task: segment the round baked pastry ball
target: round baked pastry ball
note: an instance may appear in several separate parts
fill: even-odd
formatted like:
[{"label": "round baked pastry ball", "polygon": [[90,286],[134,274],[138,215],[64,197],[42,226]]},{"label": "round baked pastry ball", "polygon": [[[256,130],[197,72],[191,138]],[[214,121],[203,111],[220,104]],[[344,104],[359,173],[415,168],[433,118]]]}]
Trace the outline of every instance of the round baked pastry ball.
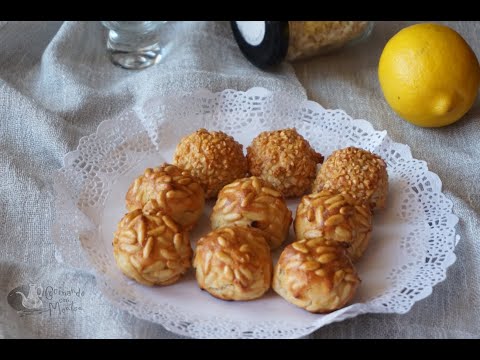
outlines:
[{"label": "round baked pastry ball", "polygon": [[279,191],[286,197],[295,197],[303,195],[310,190],[316,174],[316,166],[323,161],[323,156],[313,150],[307,141],[293,128],[289,129],[262,132],[255,138],[247,149],[247,157],[249,170],[252,175],[257,176],[271,183],[275,189]]},{"label": "round baked pastry ball", "polygon": [[359,284],[360,280],[352,263],[345,251],[344,247],[333,241],[322,238],[297,241],[287,246],[282,253],[275,267],[272,286],[277,293],[289,302],[314,313],[327,313],[344,307],[353,297]]},{"label": "round baked pastry ball", "polygon": [[270,287],[273,267],[269,249],[264,232],[254,228],[233,226],[216,229],[200,239],[196,247],[193,265],[196,270],[196,277],[200,288],[205,290],[215,297],[226,300],[251,300],[261,297]]},{"label": "round baked pastry ball", "polygon": [[234,138],[220,131],[208,131],[204,129],[200,129],[194,133],[182,138],[176,148],[174,156],[174,164],[183,169],[189,170],[192,175],[200,182],[204,189],[207,199],[215,198],[220,190],[226,185],[239,178],[245,177],[248,171],[247,162],[243,152],[243,146],[233,139]]},{"label": "round baked pastry ball", "polygon": [[128,213],[122,218],[114,235],[113,246],[115,260],[121,271],[127,276],[144,285],[168,285],[177,281],[191,266],[192,251],[187,232],[182,232],[179,226],[169,216],[159,212],[147,215],[138,209]]},{"label": "round baked pastry ball", "polygon": [[210,218],[212,229],[233,225],[254,227],[264,231],[268,234],[267,241],[272,249],[278,248],[287,237],[292,220],[292,215],[281,193],[273,189],[271,185],[257,177],[250,177],[235,181],[235,182],[225,186],[220,192],[212,213]]},{"label": "round baked pastry ball", "polygon": [[126,205],[128,210],[131,211],[144,208],[148,204],[146,210],[159,209],[165,214],[171,216],[174,221],[186,230],[189,230],[195,225],[202,214],[205,202],[205,197],[203,189],[199,183],[192,177],[188,171],[180,169],[176,166],[165,163],[158,167],[146,169],[143,175],[139,176],[130,186],[126,195]]},{"label": "round baked pastry ball", "polygon": [[331,189],[349,193],[356,202],[366,202],[370,205],[372,209],[384,209],[388,191],[388,175],[385,162],[380,156],[363,149],[352,147],[348,147],[334,152],[328,158],[321,167],[316,177],[313,188],[313,192],[317,192],[323,189]]},{"label": "round baked pastry ball", "polygon": [[368,205],[364,204],[355,204],[348,194],[341,194],[336,191],[326,190],[304,196],[299,204],[297,208],[294,226],[297,239],[307,239],[319,237],[324,237],[327,239],[348,244],[347,252],[354,262],[358,260],[362,255],[367,247],[371,236],[372,226],[372,214]]}]

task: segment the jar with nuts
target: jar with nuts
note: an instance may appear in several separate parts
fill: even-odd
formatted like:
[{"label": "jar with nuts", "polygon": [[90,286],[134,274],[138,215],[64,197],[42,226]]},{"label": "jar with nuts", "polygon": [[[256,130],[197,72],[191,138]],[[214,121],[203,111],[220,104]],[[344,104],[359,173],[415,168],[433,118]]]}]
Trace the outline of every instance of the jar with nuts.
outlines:
[{"label": "jar with nuts", "polygon": [[294,61],[333,51],[351,43],[360,41],[368,37],[373,27],[373,22],[369,21],[232,21],[231,25],[234,36],[240,49],[247,59],[257,66],[264,69],[278,64],[285,60]]}]

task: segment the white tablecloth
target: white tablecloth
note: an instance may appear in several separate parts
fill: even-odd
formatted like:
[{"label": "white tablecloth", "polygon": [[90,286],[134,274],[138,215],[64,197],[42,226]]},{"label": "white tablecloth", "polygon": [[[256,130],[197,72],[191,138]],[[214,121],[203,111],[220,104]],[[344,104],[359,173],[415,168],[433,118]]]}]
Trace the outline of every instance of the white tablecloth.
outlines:
[{"label": "white tablecloth", "polygon": [[[244,59],[232,37],[227,23],[205,22],[179,22],[168,25],[164,35],[172,41],[171,51],[163,62],[143,71],[128,71],[112,66],[104,52],[105,30],[96,22],[0,22],[0,326],[0,337],[137,338],[164,338],[177,337],[160,326],[134,317],[111,306],[97,290],[93,276],[56,262],[50,234],[53,212],[52,172],[62,166],[63,155],[76,148],[80,137],[94,132],[98,124],[156,94],[171,93],[205,87],[215,91],[231,88],[245,90],[253,86],[262,86],[273,90],[282,89],[300,97],[307,95],[328,108],[342,108],[354,117],[369,119],[377,129],[386,129],[393,140],[410,144],[414,157],[428,161],[430,169],[438,174],[444,183],[445,192],[454,202],[454,211],[461,218],[457,229],[462,238],[456,250],[458,261],[448,272],[446,281],[436,286],[431,296],[417,304],[405,315],[365,315],[325,327],[314,333],[311,337],[373,338],[386,337],[480,337],[480,247],[478,240],[480,225],[480,148],[478,144],[480,111],[478,102],[462,121],[449,127],[435,130],[417,128],[399,119],[383,100],[376,75],[378,58],[387,40],[406,23],[377,23],[369,41],[331,55],[295,64],[299,82],[291,66],[285,65],[275,72],[259,71]],[[8,294],[16,289],[25,292],[30,284],[41,285],[55,295],[55,291],[71,291],[64,297],[74,304],[58,314],[58,310],[21,317],[8,300]],[[449,23],[459,31],[480,56],[479,23]]]}]

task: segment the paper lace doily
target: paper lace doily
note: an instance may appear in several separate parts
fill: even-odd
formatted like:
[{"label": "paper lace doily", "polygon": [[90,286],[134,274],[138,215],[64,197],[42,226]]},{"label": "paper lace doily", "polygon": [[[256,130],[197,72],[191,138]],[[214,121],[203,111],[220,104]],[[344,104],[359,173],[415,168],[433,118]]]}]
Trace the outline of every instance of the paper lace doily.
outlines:
[{"label": "paper lace doily", "polygon": [[[274,93],[262,88],[253,88],[245,92],[230,90],[214,93],[204,90],[182,95],[152,98],[140,107],[125,112],[118,118],[101,122],[96,133],[81,139],[77,150],[66,155],[64,167],[56,172],[54,180],[56,216],[52,231],[59,260],[94,273],[101,291],[112,303],[138,317],[161,324],[170,331],[186,336],[208,338],[291,338],[304,336],[327,324],[365,313],[406,313],[415,302],[428,296],[434,285],[445,279],[447,269],[456,259],[454,249],[460,237],[454,232],[458,218],[452,212],[452,203],[441,191],[441,182],[438,176],[428,170],[426,162],[412,158],[409,147],[392,141],[385,131],[375,131],[368,121],[353,119],[341,110],[327,110],[314,102],[295,99],[284,93]],[[134,283],[121,274],[115,265],[111,244],[116,224],[125,212],[124,197],[129,184],[147,167],[171,161],[175,146],[181,137],[202,127],[224,131],[233,136],[246,147],[260,131],[294,127],[323,155],[328,156],[333,150],[349,146],[359,147],[375,152],[387,161],[389,176],[388,209],[375,215],[372,240],[363,258],[357,266],[362,283],[351,305],[327,315],[311,314],[288,303],[272,291],[259,300],[247,302],[224,302],[200,291],[191,272],[178,283],[167,287],[148,288]],[[207,207],[200,226],[192,233],[192,243],[208,230],[208,218],[212,204]],[[297,201],[289,201],[289,207],[294,211]]]}]

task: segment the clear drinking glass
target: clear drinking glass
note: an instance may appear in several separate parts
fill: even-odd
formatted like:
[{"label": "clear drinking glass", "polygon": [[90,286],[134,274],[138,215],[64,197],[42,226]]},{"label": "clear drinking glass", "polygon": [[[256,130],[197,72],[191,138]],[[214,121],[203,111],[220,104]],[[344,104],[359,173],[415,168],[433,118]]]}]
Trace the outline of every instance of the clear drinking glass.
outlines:
[{"label": "clear drinking glass", "polygon": [[166,21],[101,21],[102,25],[108,29],[107,50],[111,60],[113,63],[127,69],[143,69],[159,62],[163,55],[163,49],[159,30],[162,24],[166,23]]}]

